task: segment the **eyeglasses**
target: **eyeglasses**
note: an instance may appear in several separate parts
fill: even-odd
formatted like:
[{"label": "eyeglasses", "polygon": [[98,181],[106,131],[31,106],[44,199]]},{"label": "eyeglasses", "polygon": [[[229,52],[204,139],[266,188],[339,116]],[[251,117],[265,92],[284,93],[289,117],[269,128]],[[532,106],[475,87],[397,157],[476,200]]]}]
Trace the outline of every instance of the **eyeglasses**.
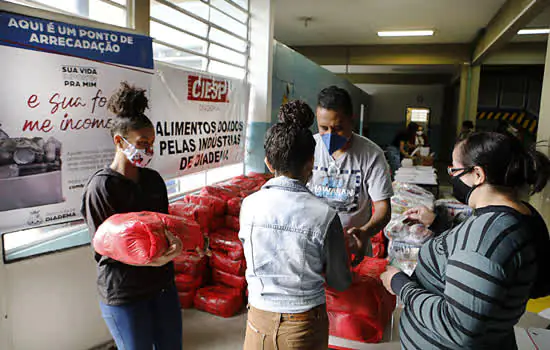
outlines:
[{"label": "eyeglasses", "polygon": [[461,176],[473,170],[475,168],[473,167],[455,168],[451,167],[453,166],[448,166],[447,170],[449,175],[453,177],[459,172],[463,172],[459,175]]}]

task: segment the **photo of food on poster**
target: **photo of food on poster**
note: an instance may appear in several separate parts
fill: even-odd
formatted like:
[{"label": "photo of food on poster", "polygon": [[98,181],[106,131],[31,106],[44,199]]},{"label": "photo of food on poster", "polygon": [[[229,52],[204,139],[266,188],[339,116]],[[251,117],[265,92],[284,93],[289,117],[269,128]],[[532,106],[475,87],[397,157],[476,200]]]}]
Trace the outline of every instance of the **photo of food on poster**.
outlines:
[{"label": "photo of food on poster", "polygon": [[152,101],[151,118],[156,129],[155,155],[152,166],[166,178],[171,178],[190,174],[205,170],[243,162],[247,120],[247,85],[239,80],[210,74],[194,72],[158,62],[156,62],[156,71],[152,84],[151,93]]},{"label": "photo of food on poster", "polygon": [[114,117],[106,109],[108,98],[123,81],[150,90],[153,64],[151,38],[132,34],[96,29],[0,12],[0,75],[4,78],[0,88],[0,225],[0,233],[81,219],[80,207],[83,188],[91,175],[111,162],[114,152],[114,146],[109,131]]}]

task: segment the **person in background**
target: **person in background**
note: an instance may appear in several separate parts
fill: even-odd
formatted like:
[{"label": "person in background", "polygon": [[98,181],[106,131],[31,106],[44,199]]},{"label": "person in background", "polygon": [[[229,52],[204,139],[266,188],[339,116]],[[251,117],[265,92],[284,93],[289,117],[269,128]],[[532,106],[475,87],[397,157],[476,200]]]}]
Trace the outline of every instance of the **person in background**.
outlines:
[{"label": "person in background", "polygon": [[316,144],[315,153],[315,163],[313,169],[313,175],[308,184],[309,189],[318,197],[325,199],[329,205],[338,212],[344,228],[350,236],[351,241],[359,240],[363,247],[356,262],[362,259],[362,254],[367,253],[371,249],[370,238],[382,230],[389,221],[391,214],[391,208],[390,199],[393,194],[390,171],[383,152],[375,143],[353,132],[353,108],[351,98],[347,91],[336,86],[332,86],[321,91],[318,97],[318,104],[316,113],[319,132],[315,137]]},{"label": "person in background", "polygon": [[304,101],[292,101],[282,106],[279,113],[279,122],[269,129],[265,139],[266,165],[275,176],[258,192],[243,200],[240,218],[241,229],[239,235],[243,244],[247,265],[246,276],[248,284],[249,311],[244,350],[268,349],[286,349],[315,350],[328,348],[328,319],[324,283],[340,291],[345,290],[351,283],[351,275],[342,226],[336,211],[317,198],[307,189],[306,184],[311,175],[314,161],[315,141],[310,130],[314,120],[313,111]]},{"label": "person in background", "polygon": [[396,148],[399,152],[400,156],[400,160],[407,158],[411,158],[411,154],[415,147],[414,148],[415,143],[420,127],[417,123],[411,121],[405,130],[403,130],[396,135],[392,142],[392,146]]},{"label": "person in background", "polygon": [[[459,142],[453,151],[453,164],[449,169],[455,197],[474,209],[474,214],[464,222],[429,241],[420,250],[417,269],[411,278],[390,265],[381,277],[386,288],[400,297],[405,307],[400,320],[401,344],[404,349],[517,349],[514,327],[525,312],[527,300],[550,295],[550,281],[548,277],[550,246],[549,234],[543,219],[533,207],[518,198],[518,190],[525,185],[531,186],[532,193],[541,192],[546,185],[550,174],[550,159],[533,149],[527,151],[519,140],[507,135],[495,133],[479,133]],[[406,212],[409,220],[419,222],[436,230],[437,217],[424,206]]]},{"label": "person in background", "polygon": [[425,135],[423,126],[420,125],[419,124],[413,137],[414,142],[411,142],[412,145],[414,145],[414,148],[427,146],[428,144],[427,136]]},{"label": "person in background", "polygon": [[462,128],[458,138],[459,141],[467,139],[468,137],[474,133],[474,125],[472,121],[468,120],[462,122]]},{"label": "person in background", "polygon": [[[166,254],[147,266],[131,266],[95,253],[98,273],[97,282],[102,315],[119,349],[135,350],[182,350],[182,321],[179,301],[174,279],[174,267],[171,260],[180,254],[182,249],[182,242],[167,231],[167,237],[170,247]],[[114,214],[145,211],[168,213],[168,198],[165,184],[159,173],[146,167],[152,159],[155,131],[152,123],[144,113],[148,106],[145,90],[136,88],[123,83],[118,91],[110,99],[108,109],[117,116],[110,131],[117,151],[111,166],[94,174],[85,188],[81,210],[92,236],[103,222]]]}]

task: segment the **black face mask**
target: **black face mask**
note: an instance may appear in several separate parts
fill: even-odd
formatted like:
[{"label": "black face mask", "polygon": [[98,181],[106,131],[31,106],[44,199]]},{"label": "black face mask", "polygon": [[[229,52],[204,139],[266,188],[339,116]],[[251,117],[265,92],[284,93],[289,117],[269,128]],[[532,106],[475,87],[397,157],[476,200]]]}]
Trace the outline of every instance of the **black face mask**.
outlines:
[{"label": "black face mask", "polygon": [[473,192],[479,185],[474,186],[470,187],[459,179],[471,171],[470,169],[469,171],[465,171],[460,174],[456,176],[451,176],[451,182],[453,189],[453,196],[460,202],[467,205],[470,197]]}]

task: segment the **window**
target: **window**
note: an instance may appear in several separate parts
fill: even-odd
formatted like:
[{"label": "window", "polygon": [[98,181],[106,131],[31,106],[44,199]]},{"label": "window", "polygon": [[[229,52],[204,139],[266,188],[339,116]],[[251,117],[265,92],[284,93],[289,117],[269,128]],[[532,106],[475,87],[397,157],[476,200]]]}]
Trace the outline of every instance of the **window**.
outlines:
[{"label": "window", "polygon": [[194,69],[241,79],[246,78],[248,55],[248,27],[249,21],[248,0],[150,0],[150,33],[154,40],[154,57],[158,60]]},{"label": "window", "polygon": [[407,116],[408,122],[413,122],[417,123],[426,124],[429,122],[429,118],[430,110],[426,108],[407,108]]},{"label": "window", "polygon": [[[249,7],[248,0],[150,0],[150,35],[154,38],[153,50],[155,59],[161,61],[193,69],[245,80],[247,71],[248,51]],[[243,173],[243,163],[223,167],[185,176],[167,181],[170,198],[176,198],[210,184],[220,182]]]},{"label": "window", "polygon": [[[153,45],[154,59],[193,69],[240,79],[246,79],[248,60],[248,33],[249,23],[248,0],[150,0],[150,35],[155,39]],[[86,226],[82,220],[72,222],[10,232],[0,232],[3,246],[4,260],[9,262],[89,244],[90,236]],[[7,0],[14,3],[73,16],[77,16],[117,26],[128,27],[129,23],[128,6],[129,0]],[[175,200],[204,186],[223,181],[235,176],[243,174],[244,164],[239,163],[165,181],[170,200]]]},{"label": "window", "polygon": [[101,22],[117,26],[124,27],[128,27],[127,0],[40,0],[8,0],[8,1],[19,4],[69,15],[75,15]]}]

